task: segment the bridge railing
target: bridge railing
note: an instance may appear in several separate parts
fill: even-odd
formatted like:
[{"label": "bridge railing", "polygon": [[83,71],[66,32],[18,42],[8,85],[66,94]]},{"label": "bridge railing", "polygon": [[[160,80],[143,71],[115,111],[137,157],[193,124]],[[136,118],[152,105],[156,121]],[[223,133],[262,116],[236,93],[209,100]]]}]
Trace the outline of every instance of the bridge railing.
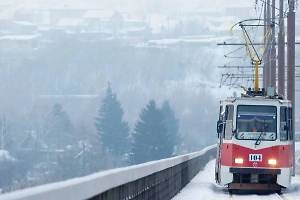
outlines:
[{"label": "bridge railing", "polygon": [[60,200],[64,199],[81,200],[85,199],[96,200],[143,199],[148,199],[163,200],[170,199],[176,195],[182,188],[186,186],[189,182],[205,165],[211,159],[215,158],[216,152],[216,145],[214,145],[197,152],[175,157],[122,168],[115,169],[97,173],[90,175],[65,181],[30,188],[1,195],[0,196],[0,200],[4,200],[8,199],[13,200],[19,200],[23,199],[30,200],[39,200],[43,199],[52,200]]}]

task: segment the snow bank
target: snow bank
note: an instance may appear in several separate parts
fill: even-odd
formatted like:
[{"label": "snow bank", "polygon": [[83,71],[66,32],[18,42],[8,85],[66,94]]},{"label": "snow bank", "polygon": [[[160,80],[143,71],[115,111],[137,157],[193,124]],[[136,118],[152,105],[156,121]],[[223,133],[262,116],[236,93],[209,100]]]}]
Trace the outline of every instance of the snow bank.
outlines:
[{"label": "snow bank", "polygon": [[9,155],[9,152],[5,150],[0,150],[0,162],[6,160],[13,161],[17,160],[16,159]]},{"label": "snow bank", "polygon": [[216,144],[208,147],[201,151],[181,156],[155,161],[133,166],[105,171],[87,176],[56,183],[44,185],[36,187],[26,189],[2,195],[0,195],[0,200],[8,199],[15,200],[27,199],[28,200],[36,200],[45,199],[49,200],[66,199],[78,200],[87,199],[110,189],[141,178],[165,169],[169,168],[186,161],[202,155],[209,150],[216,148]]}]

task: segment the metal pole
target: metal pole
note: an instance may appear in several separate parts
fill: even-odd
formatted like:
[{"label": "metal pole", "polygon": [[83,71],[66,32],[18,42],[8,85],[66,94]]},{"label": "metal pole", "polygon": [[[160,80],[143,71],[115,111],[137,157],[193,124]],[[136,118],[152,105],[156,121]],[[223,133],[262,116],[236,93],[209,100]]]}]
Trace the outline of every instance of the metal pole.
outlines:
[{"label": "metal pole", "polygon": [[[267,58],[266,75],[266,84],[267,82],[266,88],[271,86],[271,48],[270,48],[271,46],[272,45],[271,41],[271,37],[269,37],[268,40],[269,40],[268,44],[271,45],[268,47],[267,48]],[[271,0],[267,0],[267,26],[270,26],[271,22],[270,24],[271,14],[271,3],[270,5]]]},{"label": "metal pole", "polygon": [[[275,36],[275,29],[273,26],[272,30],[272,34],[271,41],[272,41],[271,45],[272,45],[271,49],[271,53],[270,70],[270,86],[274,87],[276,92],[276,60],[277,62],[276,55],[276,49],[275,45],[276,41]],[[275,0],[272,0],[272,22],[275,22],[275,9],[276,3],[275,5]]]},{"label": "metal pole", "polygon": [[283,0],[280,0],[279,20],[279,24],[278,43],[278,94],[284,95],[285,96],[285,55],[285,38],[284,31],[285,25],[284,27],[283,8]]},{"label": "metal pole", "polygon": [[292,122],[293,144],[293,176],[295,176],[295,11],[294,9],[295,5],[295,1],[293,0],[289,0],[289,9],[287,21],[287,33],[288,31],[287,38],[287,66],[288,64],[287,71],[287,97],[292,103],[293,108],[292,117]]},{"label": "metal pole", "polygon": [[[267,87],[266,80],[266,66],[267,66],[266,62],[268,58],[267,57],[267,53],[264,59],[263,70],[263,88],[266,88]],[[266,5],[267,5],[265,1],[264,3],[264,19],[268,18],[267,17],[267,12]],[[266,35],[266,29],[267,31],[266,26],[267,24],[265,19],[264,22],[264,35]],[[266,43],[266,38],[264,41],[265,45]]]},{"label": "metal pole", "polygon": [[[271,86],[270,80],[271,76],[270,70],[271,64],[271,48],[267,48],[265,63],[266,63],[265,70],[266,75],[265,76],[266,79],[265,84],[266,82],[265,88],[269,87],[270,86]],[[271,17],[270,0],[267,0],[266,7],[267,15],[266,13],[267,19],[268,19],[272,18]],[[268,44],[270,44],[271,38],[268,38],[269,42]],[[270,26],[270,24],[271,23],[267,22],[267,26]]]}]

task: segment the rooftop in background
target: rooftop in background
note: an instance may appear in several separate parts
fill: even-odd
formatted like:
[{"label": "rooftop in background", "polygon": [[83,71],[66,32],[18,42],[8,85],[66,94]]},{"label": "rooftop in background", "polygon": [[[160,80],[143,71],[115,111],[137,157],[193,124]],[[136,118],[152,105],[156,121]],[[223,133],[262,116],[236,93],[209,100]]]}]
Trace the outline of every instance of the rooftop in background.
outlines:
[{"label": "rooftop in background", "polygon": [[0,0],[0,6],[13,6],[15,4],[15,0]]},{"label": "rooftop in background", "polygon": [[83,20],[84,19],[78,18],[64,18],[60,20],[56,25],[58,27],[65,27],[69,26],[69,27],[73,26],[77,26],[81,24],[82,24]]},{"label": "rooftop in background", "polygon": [[89,19],[109,19],[113,16],[116,11],[106,9],[103,9],[99,10],[88,10],[86,14],[85,13],[84,18]]},{"label": "rooftop in background", "polygon": [[26,21],[12,21],[15,23],[19,25],[28,26],[36,26],[36,25],[30,22]]},{"label": "rooftop in background", "polygon": [[[23,6],[27,9],[78,9],[82,10],[93,9],[105,9],[107,8],[106,3],[104,3],[105,0],[98,1],[84,0],[85,1],[79,0],[32,0],[28,0],[25,2],[26,0],[20,0],[18,1],[23,1]],[[9,0],[5,0],[7,1]]]},{"label": "rooftop in background", "polygon": [[98,98],[101,96],[99,95],[91,95],[85,94],[87,95],[38,95],[38,97],[43,98],[70,98],[83,99]]},{"label": "rooftop in background", "polygon": [[0,37],[0,40],[31,40],[39,37],[41,35],[8,35]]}]

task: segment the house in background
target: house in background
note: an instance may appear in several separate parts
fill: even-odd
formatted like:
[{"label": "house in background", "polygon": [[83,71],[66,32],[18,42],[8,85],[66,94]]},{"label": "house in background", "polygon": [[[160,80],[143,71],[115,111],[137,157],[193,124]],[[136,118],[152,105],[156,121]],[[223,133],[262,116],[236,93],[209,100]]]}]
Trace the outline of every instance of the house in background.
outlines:
[{"label": "house in background", "polygon": [[46,143],[40,138],[38,136],[36,132],[37,131],[25,131],[25,136],[23,140],[19,145],[19,148],[26,151],[39,151],[48,149],[48,147]]},{"label": "house in background", "polygon": [[34,58],[36,54],[36,53],[39,49],[39,41],[40,35],[8,35],[0,37],[0,44],[2,52],[1,51],[1,56],[6,57],[27,58]]},{"label": "house in background", "polygon": [[47,10],[49,10],[50,25],[56,25],[61,19],[68,18],[82,18],[87,11],[87,9],[83,8],[74,7],[70,7],[66,4],[60,7],[55,7]]},{"label": "house in background", "polygon": [[225,36],[229,36],[230,34],[230,29],[236,22],[240,21],[240,19],[234,16],[225,16],[221,18],[217,17],[202,17],[201,22],[204,26],[204,28],[208,30],[210,34],[212,34],[218,37]]},{"label": "house in background", "polygon": [[88,10],[84,16],[84,23],[83,23],[85,27],[84,32],[92,32],[103,33],[103,35],[108,35],[112,37],[118,37],[121,29],[123,25],[124,20],[120,12],[111,10],[103,9],[101,10]]},{"label": "house in background", "polygon": [[3,19],[1,20],[0,18],[0,29],[3,33],[4,30],[8,35],[8,33],[15,34],[21,34],[19,35],[28,34],[32,34],[36,32],[37,31],[37,27],[36,25],[31,23],[27,21],[15,21]]},{"label": "house in background", "polygon": [[26,151],[39,152],[40,154],[40,156],[44,156],[46,160],[55,161],[63,154],[64,150],[62,148],[61,150],[57,149],[53,149],[49,148],[49,147],[41,137],[40,138],[38,134],[36,131],[32,130],[30,131],[26,131],[24,132],[25,134],[23,141],[19,144],[18,148],[22,151]]},{"label": "house in background", "polygon": [[151,30],[150,30],[149,26],[146,21],[146,15],[138,15],[134,13],[122,13],[123,20],[123,24],[121,29],[120,32],[120,36],[123,37],[147,37],[147,35],[151,34]]},{"label": "house in background", "polygon": [[152,34],[157,35],[167,35],[174,32],[179,25],[180,27],[181,22],[182,21],[171,17],[170,17],[160,14],[155,13],[153,14],[149,14],[147,20],[148,23],[151,30]]},{"label": "house in background", "polygon": [[8,0],[10,1],[6,0],[0,0],[0,11],[3,11],[1,10],[6,9],[14,6],[15,2],[15,0]]},{"label": "house in background", "polygon": [[250,9],[254,7],[254,1],[235,1],[234,3],[230,4],[224,4],[224,8],[223,15],[226,16],[235,16],[243,20],[246,19],[248,19],[252,17],[256,17],[256,14],[254,9]]},{"label": "house in background", "polygon": [[15,2],[15,0],[0,0],[0,19],[8,19],[12,18],[14,10],[15,10],[14,4]]},{"label": "house in background", "polygon": [[63,29],[68,32],[79,33],[82,28],[83,30],[83,19],[81,18],[64,18],[62,19],[55,25],[55,29]]},{"label": "house in background", "polygon": [[12,49],[33,50],[37,48],[38,48],[38,43],[40,35],[8,35],[0,37],[0,42],[2,49]]}]

